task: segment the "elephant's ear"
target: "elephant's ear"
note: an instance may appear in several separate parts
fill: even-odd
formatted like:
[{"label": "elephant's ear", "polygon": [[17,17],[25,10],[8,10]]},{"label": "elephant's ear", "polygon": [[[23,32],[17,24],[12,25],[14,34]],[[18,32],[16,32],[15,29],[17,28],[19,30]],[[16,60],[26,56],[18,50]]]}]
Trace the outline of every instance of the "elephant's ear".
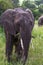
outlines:
[{"label": "elephant's ear", "polygon": [[26,11],[28,19],[29,22],[30,20],[31,28],[32,29],[33,29],[34,23],[35,20],[31,10],[29,9],[24,10]]},{"label": "elephant's ear", "polygon": [[34,17],[32,11],[29,9],[24,10],[29,13],[27,14],[30,14],[32,20],[34,21]]},{"label": "elephant's ear", "polygon": [[15,33],[14,25],[13,22],[4,21],[4,24],[3,25],[5,30],[9,32],[10,34],[14,35]]}]

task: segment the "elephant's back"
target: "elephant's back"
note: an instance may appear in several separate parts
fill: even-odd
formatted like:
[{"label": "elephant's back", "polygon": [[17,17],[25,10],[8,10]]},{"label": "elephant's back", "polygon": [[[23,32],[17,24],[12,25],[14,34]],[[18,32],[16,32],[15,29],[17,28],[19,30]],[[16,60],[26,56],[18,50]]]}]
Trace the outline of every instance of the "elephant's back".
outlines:
[{"label": "elephant's back", "polygon": [[43,19],[43,15],[39,17],[39,21],[41,19],[42,20]]}]

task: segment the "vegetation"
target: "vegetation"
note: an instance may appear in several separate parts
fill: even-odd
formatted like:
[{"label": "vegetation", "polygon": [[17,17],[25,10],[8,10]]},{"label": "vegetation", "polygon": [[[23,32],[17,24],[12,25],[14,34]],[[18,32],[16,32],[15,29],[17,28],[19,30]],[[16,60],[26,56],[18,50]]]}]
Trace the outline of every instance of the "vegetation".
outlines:
[{"label": "vegetation", "polygon": [[[33,34],[34,38],[32,38],[30,45],[29,54],[28,55],[28,59],[26,65],[43,65],[43,25],[42,27],[38,27],[37,22],[36,20],[33,31],[32,32],[32,36]],[[5,44],[6,40],[5,42],[5,36],[4,32],[1,31],[3,31],[1,27],[0,30],[0,65],[23,65],[19,63],[21,62],[17,61],[19,62],[16,61],[16,56],[14,52],[14,51],[13,49],[12,57],[13,61],[9,64],[6,59],[5,54]]]},{"label": "vegetation", "polygon": [[0,16],[6,9],[13,8],[13,2],[10,0],[0,0]]},{"label": "vegetation", "polygon": [[[30,46],[28,59],[26,65],[43,65],[43,25],[42,27],[38,27],[38,23],[37,25],[38,22],[36,21],[34,27],[33,31],[32,32],[32,36],[33,34],[34,38],[32,38]],[[6,9],[18,7],[19,6],[24,8],[28,8],[31,9],[35,18],[35,19],[39,19],[37,18],[43,14],[43,0],[33,0],[35,1],[29,0],[23,0],[23,1],[22,5],[19,4],[19,0],[0,0],[0,16]],[[14,51],[13,49],[12,57],[13,61],[9,64],[6,59],[5,54],[5,43],[6,41],[4,31],[0,26],[0,65],[23,65],[19,63],[22,63],[18,61],[17,63],[16,58],[15,54],[16,55],[14,52]]]},{"label": "vegetation", "polygon": [[14,7],[18,7],[19,5],[19,0],[12,0],[12,1],[14,5]]},{"label": "vegetation", "polygon": [[26,1],[23,0],[22,6],[23,8],[27,8],[31,9],[34,15],[35,19],[39,19],[37,18],[43,14],[43,0],[33,0],[35,1],[29,0],[24,0]]}]

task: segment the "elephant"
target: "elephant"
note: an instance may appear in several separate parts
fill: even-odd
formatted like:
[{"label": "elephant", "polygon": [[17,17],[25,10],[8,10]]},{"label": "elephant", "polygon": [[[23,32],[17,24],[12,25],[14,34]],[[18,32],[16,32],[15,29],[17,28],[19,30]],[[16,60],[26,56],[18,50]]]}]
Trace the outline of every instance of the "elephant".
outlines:
[{"label": "elephant", "polygon": [[15,52],[17,52],[18,56],[21,56],[21,59],[23,63],[23,65],[25,65],[26,60],[28,56],[28,52],[30,44],[31,38],[32,28],[33,30],[34,24],[34,17],[31,10],[29,9],[24,10],[21,8],[17,8],[13,9],[8,9],[3,13],[2,14],[0,20],[1,23],[4,29],[6,38],[6,54],[8,61],[10,61],[12,53],[13,47],[14,44],[15,46]]},{"label": "elephant", "polygon": [[41,26],[43,25],[43,15],[41,15],[38,20],[38,25]]}]

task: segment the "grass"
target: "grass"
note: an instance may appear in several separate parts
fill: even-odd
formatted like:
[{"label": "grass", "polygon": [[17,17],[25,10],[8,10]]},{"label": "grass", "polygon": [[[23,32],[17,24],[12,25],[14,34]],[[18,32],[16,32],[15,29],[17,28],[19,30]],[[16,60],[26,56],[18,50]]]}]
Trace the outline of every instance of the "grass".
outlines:
[{"label": "grass", "polygon": [[[43,26],[39,27],[38,27],[37,23],[35,23],[32,33],[32,35],[36,38],[32,38],[31,41],[29,52],[28,57],[26,64],[27,65],[43,65]],[[5,36],[4,32],[1,31],[3,31],[0,27],[0,65],[23,65],[16,61],[16,59],[15,54],[12,55],[12,58],[15,60],[13,62],[9,64],[6,59],[5,54]],[[36,22],[37,22],[37,21],[36,20]]]}]

